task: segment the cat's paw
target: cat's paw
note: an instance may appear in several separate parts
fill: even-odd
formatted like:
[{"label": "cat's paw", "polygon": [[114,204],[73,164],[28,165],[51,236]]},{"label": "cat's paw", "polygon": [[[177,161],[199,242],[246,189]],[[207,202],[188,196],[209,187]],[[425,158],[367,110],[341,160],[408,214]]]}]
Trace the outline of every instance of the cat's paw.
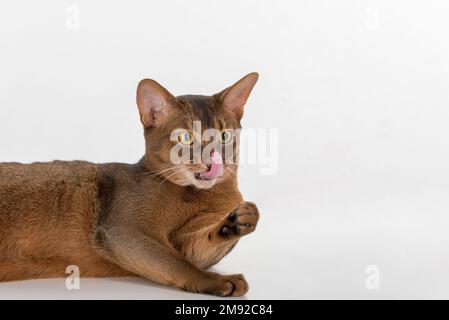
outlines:
[{"label": "cat's paw", "polygon": [[244,236],[254,231],[256,227],[259,220],[259,211],[257,207],[254,203],[250,202],[243,202],[234,210],[230,213],[221,227],[218,233],[223,237],[228,238],[234,236]]},{"label": "cat's paw", "polygon": [[248,292],[249,287],[243,275],[239,274],[240,275],[236,275],[224,276],[218,275],[217,277],[206,291],[207,293],[222,297],[238,297],[242,296]]}]

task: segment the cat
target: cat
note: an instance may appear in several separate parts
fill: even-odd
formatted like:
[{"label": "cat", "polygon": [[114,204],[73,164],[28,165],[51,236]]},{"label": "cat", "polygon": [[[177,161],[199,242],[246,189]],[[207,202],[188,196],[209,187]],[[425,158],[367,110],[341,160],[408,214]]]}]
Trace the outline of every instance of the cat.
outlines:
[{"label": "cat", "polygon": [[[178,288],[190,292],[211,294],[221,296],[243,296],[248,290],[248,285],[243,275],[221,275],[207,270],[232,250],[240,238],[254,231],[259,219],[259,211],[254,203],[244,201],[237,185],[238,138],[236,133],[240,128],[245,104],[258,79],[258,73],[251,73],[220,93],[209,96],[187,95],[175,97],[154,80],[143,79],[137,87],[137,105],[144,131],[147,151],[137,164],[112,163],[97,164],[81,161],[58,161],[28,164],[12,163],[0,163],[0,281],[64,277],[67,266],[78,265],[82,277],[102,277],[141,276],[161,284]],[[190,155],[187,162],[173,163],[173,147],[178,146],[184,151],[190,151],[198,142],[198,137],[193,135],[192,121],[200,121],[202,130],[217,129],[221,136],[202,162]],[[225,144],[232,147],[231,163],[218,150]],[[173,132],[178,132],[177,141],[172,140]],[[200,141],[200,147],[206,146],[206,142]]]}]

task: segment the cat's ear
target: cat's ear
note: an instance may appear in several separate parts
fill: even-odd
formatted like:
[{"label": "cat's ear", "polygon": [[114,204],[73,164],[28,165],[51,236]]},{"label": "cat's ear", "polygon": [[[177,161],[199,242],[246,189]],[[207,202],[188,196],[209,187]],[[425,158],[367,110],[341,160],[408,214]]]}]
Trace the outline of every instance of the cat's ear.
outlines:
[{"label": "cat's ear", "polygon": [[139,111],[142,124],[147,128],[156,127],[159,121],[167,115],[174,106],[176,99],[173,95],[168,92],[165,88],[155,81],[150,79],[143,79],[139,84],[137,90],[137,104]]},{"label": "cat's ear", "polygon": [[220,99],[223,106],[225,108],[232,111],[239,120],[243,117],[244,110],[244,106],[247,101],[249,96],[257,81],[259,76],[258,73],[254,72],[247,75],[241,79],[236,83],[230,87],[219,93]]}]

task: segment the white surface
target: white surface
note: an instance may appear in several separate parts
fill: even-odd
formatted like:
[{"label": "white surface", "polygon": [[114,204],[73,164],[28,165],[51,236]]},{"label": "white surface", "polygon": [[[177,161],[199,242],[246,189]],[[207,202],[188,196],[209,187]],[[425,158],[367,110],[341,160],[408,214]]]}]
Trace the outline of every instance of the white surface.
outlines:
[{"label": "white surface", "polygon": [[[280,129],[279,170],[275,175],[261,176],[257,166],[242,166],[241,187],[248,200],[256,201],[261,209],[262,219],[258,231],[246,239],[216,268],[223,273],[244,273],[251,285],[250,298],[449,298],[449,196],[449,125],[449,37],[448,1],[241,1],[124,1],[119,4],[108,1],[54,1],[3,2],[0,12],[0,161],[29,161],[59,159],[83,159],[98,162],[120,161],[135,162],[143,153],[143,141],[134,100],[135,86],[141,78],[152,76],[176,94],[217,92],[250,71],[259,71],[262,77],[248,105],[244,123],[246,127]],[[80,291],[67,291],[61,279],[0,284],[0,298],[203,298],[138,280],[82,280]],[[365,269],[374,264],[380,269],[380,289],[367,290]],[[80,30],[66,29],[66,11],[70,4],[80,9]]]}]

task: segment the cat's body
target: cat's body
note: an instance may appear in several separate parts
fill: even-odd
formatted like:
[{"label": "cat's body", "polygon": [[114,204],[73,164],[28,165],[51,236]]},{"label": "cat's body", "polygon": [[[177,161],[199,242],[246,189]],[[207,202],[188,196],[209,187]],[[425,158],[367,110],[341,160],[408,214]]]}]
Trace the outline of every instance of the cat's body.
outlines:
[{"label": "cat's body", "polygon": [[[0,164],[0,280],[12,280],[42,277],[64,276],[66,267],[70,265],[80,265],[81,276],[121,276],[129,273],[105,260],[104,254],[103,231],[111,224],[138,226],[156,240],[167,245],[172,245],[191,261],[204,268],[214,264],[235,242],[225,243],[220,251],[210,250],[200,243],[202,236],[197,237],[185,242],[179,240],[189,234],[179,234],[178,230],[189,221],[213,216],[212,221],[217,222],[217,226],[242,200],[234,181],[206,190],[198,190],[169,183],[161,183],[162,179],[150,179],[140,164],[132,165],[115,163],[98,165],[85,162],[68,162],[56,161],[51,163],[21,164]],[[43,268],[35,266],[41,262],[45,266],[50,262],[61,264]],[[4,270],[5,266],[10,266],[15,263],[13,270]],[[191,230],[196,233],[200,230]]]},{"label": "cat's body", "polygon": [[102,178],[100,166],[83,162],[56,162],[48,163],[24,164],[10,163],[0,164],[0,281],[53,277],[63,277],[67,266],[77,264],[85,276],[113,275],[124,274],[123,270],[106,261],[95,252],[94,242],[96,225],[101,212],[101,198]]},{"label": "cat's body", "polygon": [[[132,165],[119,163],[95,164],[79,161],[26,164],[10,163],[0,164],[0,281],[67,276],[66,268],[71,265],[78,265],[82,277],[105,277],[139,275],[163,284],[175,286],[189,291],[238,296],[246,292],[248,286],[241,275],[222,276],[205,270],[219,261],[235,246],[240,237],[253,231],[259,216],[255,204],[244,202],[238,189],[235,171],[225,177],[219,177],[212,182],[198,180],[199,187],[182,182],[183,177],[179,172],[174,176],[164,175],[155,162],[164,149],[149,150],[155,133],[146,125],[147,154],[140,162]],[[192,108],[195,98],[177,99],[180,105]],[[214,108],[218,98],[208,107]],[[157,130],[161,131],[165,124],[161,123]],[[203,120],[206,112],[201,110]],[[155,175],[153,169],[162,173]],[[203,188],[201,183],[210,184]]]}]

